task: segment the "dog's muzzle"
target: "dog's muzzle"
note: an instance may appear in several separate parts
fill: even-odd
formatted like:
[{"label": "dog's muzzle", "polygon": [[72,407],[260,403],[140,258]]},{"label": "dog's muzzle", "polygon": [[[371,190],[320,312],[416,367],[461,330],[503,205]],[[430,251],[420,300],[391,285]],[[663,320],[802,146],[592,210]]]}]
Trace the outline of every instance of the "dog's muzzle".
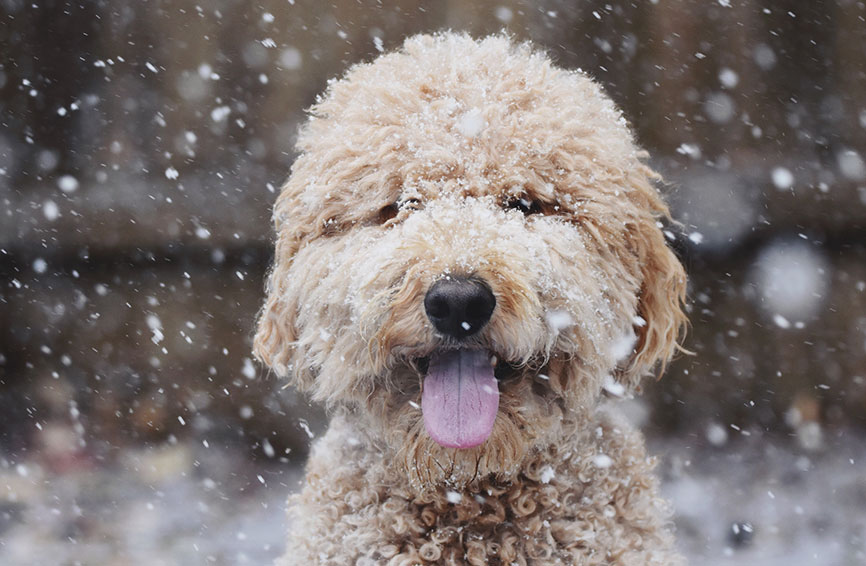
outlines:
[{"label": "dog's muzzle", "polygon": [[[490,351],[460,348],[435,351],[430,357],[423,383],[422,410],[426,429],[431,438],[442,446],[460,449],[472,448],[484,442],[491,434],[498,409],[499,397],[498,386]],[[477,334],[489,321],[496,306],[496,299],[488,285],[479,279],[446,277],[434,283],[427,292],[424,301],[425,312],[436,330],[447,338],[462,340]]]}]

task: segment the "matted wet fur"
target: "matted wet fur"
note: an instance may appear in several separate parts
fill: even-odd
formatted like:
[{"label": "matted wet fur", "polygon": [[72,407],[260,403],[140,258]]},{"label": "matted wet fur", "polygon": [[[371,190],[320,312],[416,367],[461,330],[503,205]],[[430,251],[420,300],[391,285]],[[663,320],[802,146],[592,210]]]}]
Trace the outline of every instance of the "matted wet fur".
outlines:
[{"label": "matted wet fur", "polygon": [[[501,35],[476,41],[465,35],[446,33],[410,37],[401,49],[350,69],[312,108],[298,139],[299,155],[275,205],[276,255],[255,340],[256,356],[332,412],[330,428],[313,446],[303,491],[291,499],[288,549],[280,564],[618,565],[681,564],[670,531],[670,516],[641,437],[602,400],[604,390],[622,397],[637,390],[643,377],[670,360],[684,324],[685,274],[658,227],[669,212],[653,184],[656,180],[619,110],[584,74],[556,68],[544,54]],[[488,351],[496,367],[500,403],[490,435],[481,445],[464,449],[441,446],[428,434],[422,414],[422,388],[431,355],[456,348]],[[495,298],[495,310],[482,330],[462,340],[440,334],[425,314],[424,297],[440,278],[483,280]]]}]

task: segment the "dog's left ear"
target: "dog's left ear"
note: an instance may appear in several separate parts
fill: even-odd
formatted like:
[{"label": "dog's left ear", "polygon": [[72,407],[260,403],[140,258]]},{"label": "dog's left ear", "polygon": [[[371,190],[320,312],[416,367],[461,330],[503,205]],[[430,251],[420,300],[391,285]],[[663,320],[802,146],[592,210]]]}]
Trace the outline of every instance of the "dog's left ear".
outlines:
[{"label": "dog's left ear", "polygon": [[304,209],[300,202],[299,184],[293,175],[283,189],[275,204],[273,216],[277,235],[274,263],[267,278],[265,303],[259,314],[253,348],[256,357],[282,377],[290,375],[294,378],[292,383],[303,390],[312,383],[293,366],[293,358],[296,353],[298,302],[298,285],[289,278],[290,267],[302,241],[311,233],[313,222],[302,213]]},{"label": "dog's left ear", "polygon": [[659,226],[659,219],[669,218],[669,211],[651,182],[659,177],[648,168],[643,168],[643,174],[632,179],[633,195],[639,199],[639,208],[646,215],[626,226],[626,237],[639,265],[641,280],[637,313],[634,323],[634,329],[637,339],[633,354],[616,370],[618,381],[631,391],[638,389],[642,378],[657,367],[659,378],[674,354],[682,349],[679,344],[687,324],[687,318],[683,309],[686,298],[686,274],[681,262],[667,244],[663,231]]}]

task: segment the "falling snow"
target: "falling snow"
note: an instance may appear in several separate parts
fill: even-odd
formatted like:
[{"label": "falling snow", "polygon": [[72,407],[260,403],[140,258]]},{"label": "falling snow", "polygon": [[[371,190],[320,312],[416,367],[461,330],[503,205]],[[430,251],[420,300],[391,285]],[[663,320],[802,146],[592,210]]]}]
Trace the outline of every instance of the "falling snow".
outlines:
[{"label": "falling snow", "polygon": [[459,117],[457,125],[457,130],[462,134],[468,138],[472,138],[477,136],[483,131],[485,124],[484,118],[480,109],[475,108],[468,111]]},{"label": "falling snow", "polygon": [[50,222],[56,220],[60,216],[59,207],[53,200],[48,200],[43,203],[42,208],[44,217]]},{"label": "falling snow", "polygon": [[[597,354],[611,366],[594,380],[596,392],[647,430],[666,494],[675,505],[679,545],[694,564],[824,565],[866,564],[862,492],[866,277],[861,225],[866,199],[866,110],[855,84],[864,71],[861,2],[842,2],[832,8],[752,2],[571,4],[564,2],[419,5],[345,2],[307,6],[290,0],[230,10],[227,4],[165,1],[158,8],[145,3],[71,3],[39,25],[47,14],[40,3],[7,2],[15,33],[5,38],[0,74],[0,283],[0,373],[9,384],[0,468],[4,494],[0,564],[105,563],[272,563],[285,544],[284,500],[299,483],[304,456],[322,432],[325,417],[291,386],[254,360],[252,341],[275,236],[271,211],[299,151],[295,145],[317,91],[351,66],[398,47],[409,29],[499,30],[534,41],[561,65],[578,66],[613,96],[655,171],[673,218],[659,226],[688,273],[688,333],[661,380],[650,375],[636,387],[618,374],[644,336],[656,336],[663,323],[642,299],[616,318],[616,282],[596,279],[582,249],[560,260],[587,267],[575,285],[554,286],[545,256],[534,249],[527,280],[542,287],[540,328],[570,346],[571,335],[592,329]],[[532,117],[533,99],[516,97],[506,114],[489,111],[490,90],[480,89],[465,100],[429,93],[457,145],[490,150],[489,179],[441,149],[414,146],[418,178],[455,180],[471,193],[487,182],[530,186],[491,144],[505,119],[517,143]],[[588,231],[587,216],[568,217],[568,205],[589,216],[600,203],[593,163],[571,176],[548,161],[562,150],[541,137],[526,141],[519,158],[536,163],[556,215],[513,213],[515,223],[567,223]],[[351,220],[375,232],[366,214],[394,198],[391,184],[363,195]],[[338,343],[348,330],[329,326],[310,333],[311,356]],[[560,382],[552,364],[533,377],[531,387],[546,391]],[[473,262],[477,234],[467,233],[460,268],[487,269]],[[350,146],[352,123],[341,123],[348,149],[364,167],[364,145]],[[400,106],[412,98],[399,82],[383,86]],[[599,470],[614,469],[613,452],[589,457]],[[586,191],[579,204],[559,195],[562,185]],[[485,496],[451,491],[446,500],[456,505]],[[517,246],[511,225],[501,247],[506,260]],[[601,227],[630,234],[614,213]],[[389,148],[407,147],[409,140],[395,135],[385,140]],[[558,479],[549,465],[537,476],[545,485]],[[386,113],[371,107],[368,124],[382,124]],[[635,170],[617,164],[604,175],[632,175]],[[398,175],[389,181],[397,192],[413,184]],[[569,139],[569,151],[582,151],[583,133]],[[585,123],[587,134],[605,127],[597,116]],[[419,130],[430,116],[411,115]],[[354,449],[365,441],[360,433],[348,443]]]},{"label": "falling snow", "polygon": [[57,185],[60,190],[65,193],[71,193],[76,191],[79,187],[79,181],[74,176],[70,175],[64,175],[58,178]]},{"label": "falling snow", "polygon": [[786,167],[777,167],[772,170],[772,179],[773,183],[778,190],[785,190],[790,189],[793,185],[795,180],[793,174]]}]

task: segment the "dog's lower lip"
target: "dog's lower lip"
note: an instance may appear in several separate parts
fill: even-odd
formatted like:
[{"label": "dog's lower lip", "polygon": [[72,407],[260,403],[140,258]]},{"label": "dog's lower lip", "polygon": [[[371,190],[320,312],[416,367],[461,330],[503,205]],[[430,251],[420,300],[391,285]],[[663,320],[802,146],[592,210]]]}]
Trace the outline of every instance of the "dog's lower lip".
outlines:
[{"label": "dog's lower lip", "polygon": [[[499,382],[509,381],[520,375],[522,364],[512,363],[507,361],[497,354],[491,353],[490,358],[491,364],[494,368],[494,375]],[[430,356],[414,358],[413,364],[421,377],[425,376],[428,372],[430,360]]]}]

